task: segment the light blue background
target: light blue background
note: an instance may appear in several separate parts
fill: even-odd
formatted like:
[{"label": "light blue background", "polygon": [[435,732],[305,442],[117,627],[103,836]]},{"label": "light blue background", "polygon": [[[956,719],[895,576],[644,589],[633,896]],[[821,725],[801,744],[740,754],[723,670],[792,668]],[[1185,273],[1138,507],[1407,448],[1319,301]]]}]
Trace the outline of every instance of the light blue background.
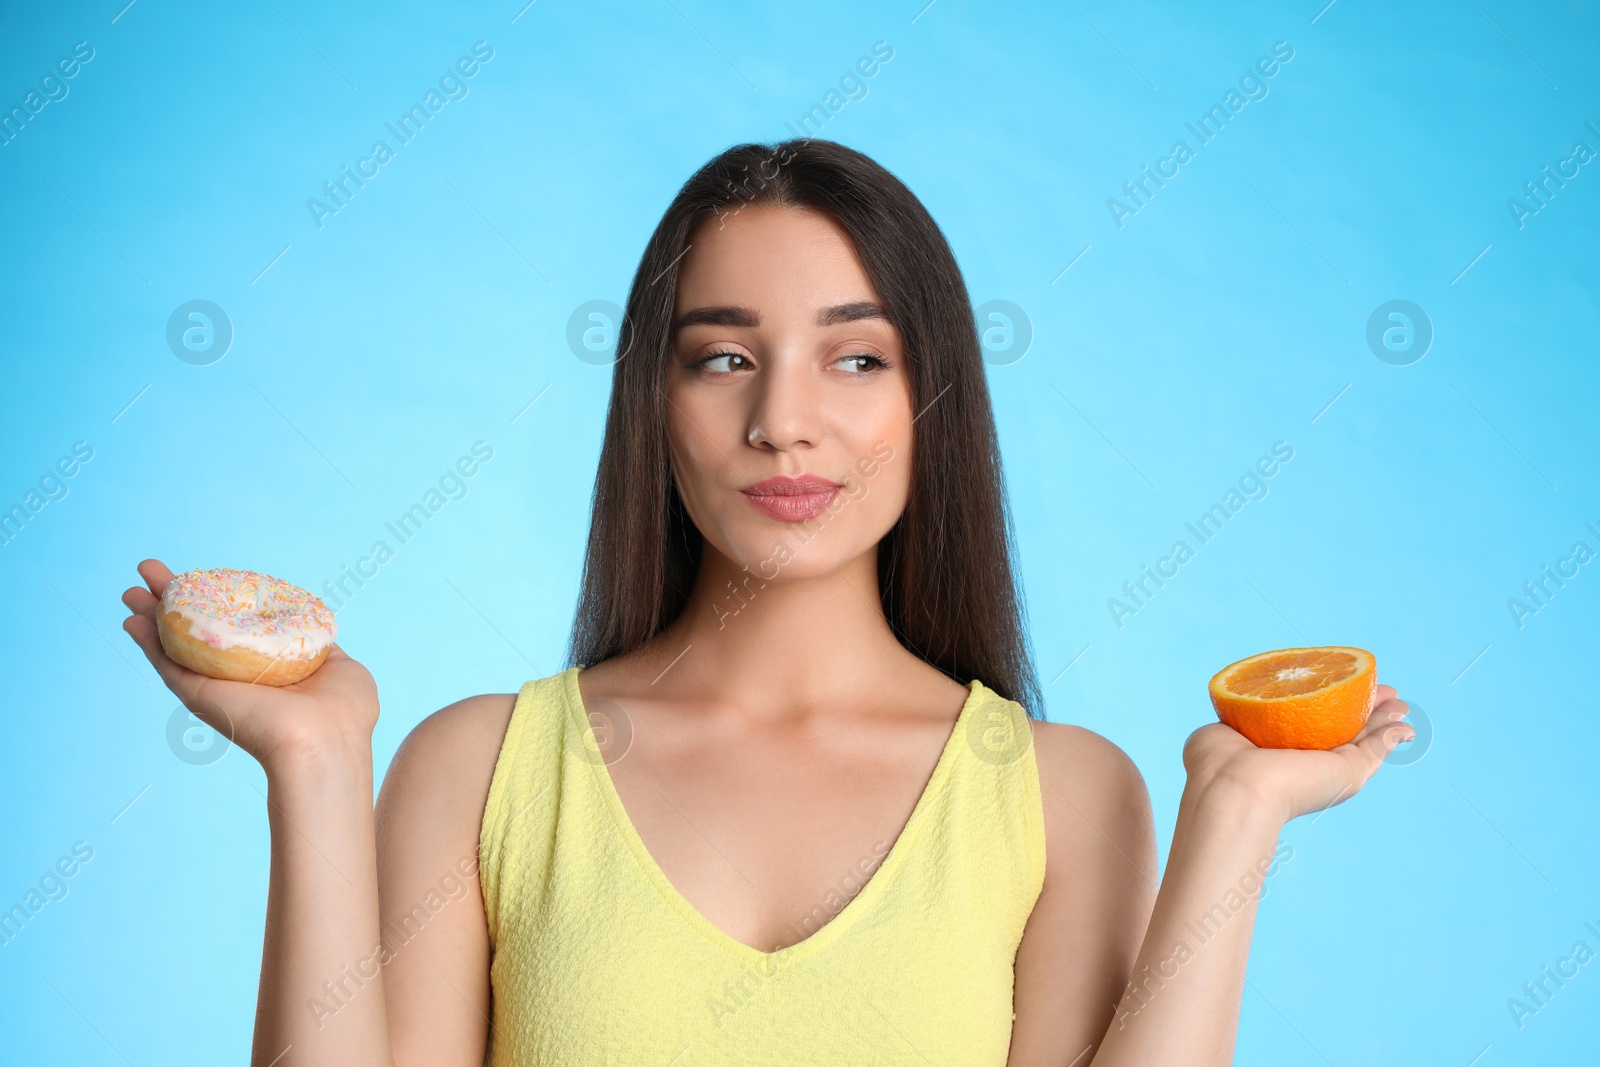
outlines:
[{"label": "light blue background", "polygon": [[[119,628],[136,561],[259,568],[321,591],[479,439],[495,456],[339,613],[342,642],[380,681],[379,769],[422,716],[472,692],[505,692],[562,666],[611,371],[576,358],[564,339],[571,311],[589,299],[622,301],[645,239],[680,182],[735,141],[780,139],[880,39],[894,56],[819,133],[868,152],[909,184],[949,235],[976,303],[1003,298],[1024,308],[1035,336],[1024,359],[989,367],[1048,715],[1102,732],[1131,753],[1149,781],[1165,855],[1182,783],[1181,742],[1210,716],[1205,679],[1245,653],[1301,643],[1359,643],[1432,724],[1432,745],[1327,814],[1285,828],[1295,855],[1267,885],[1242,1004],[1239,1064],[1537,1064],[1592,1059],[1600,1009],[1600,962],[1590,963],[1519,1030],[1506,1004],[1581,939],[1598,951],[1596,666],[1600,563],[1591,563],[1519,628],[1506,603],[1581,540],[1600,551],[1595,408],[1600,164],[1590,163],[1519,229],[1506,202],[1580,140],[1600,152],[1596,16],[1582,4],[1442,3],[1031,5],[654,3],[331,7],[287,0],[211,5],[119,1],[0,13],[0,103],[9,110],[81,39],[95,56],[0,154],[3,247],[0,506],[11,507],[80,439],[95,455],[0,553],[7,710],[0,778],[0,907],[10,907],[78,840],[95,855],[0,953],[4,1063],[240,1063],[252,1028],[268,862],[262,774],[236,750],[205,766],[179,760],[165,732],[175,704]],[[495,58],[321,230],[305,206],[480,39]],[[1279,440],[1295,458],[1134,616],[1115,626],[1106,605]],[[180,362],[163,338],[170,313],[192,298],[223,306],[236,333],[226,357],[207,367]],[[1414,300],[1433,322],[1432,349],[1409,367],[1381,362],[1365,342],[1368,315],[1389,299]],[[1295,54],[1209,145],[1184,130],[1280,40]],[[1119,230],[1106,202],[1182,137],[1196,156]]]}]

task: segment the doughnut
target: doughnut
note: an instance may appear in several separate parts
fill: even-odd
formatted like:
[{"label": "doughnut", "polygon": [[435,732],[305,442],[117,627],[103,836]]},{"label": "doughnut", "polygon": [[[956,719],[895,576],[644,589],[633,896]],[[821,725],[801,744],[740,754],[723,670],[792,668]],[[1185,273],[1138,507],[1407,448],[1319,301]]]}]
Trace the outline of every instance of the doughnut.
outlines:
[{"label": "doughnut", "polygon": [[162,593],[157,621],[160,641],[168,656],[180,665],[210,677],[278,686],[288,685],[307,677],[321,666],[337,633],[334,615],[318,597],[288,582],[252,571],[217,568],[193,570],[173,577]]}]

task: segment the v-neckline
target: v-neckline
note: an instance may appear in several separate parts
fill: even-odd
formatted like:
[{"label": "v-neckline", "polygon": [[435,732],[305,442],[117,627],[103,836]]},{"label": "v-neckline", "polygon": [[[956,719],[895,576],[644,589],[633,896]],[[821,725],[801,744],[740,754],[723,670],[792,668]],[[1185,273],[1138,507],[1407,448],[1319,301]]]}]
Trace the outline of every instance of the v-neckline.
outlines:
[{"label": "v-neckline", "polygon": [[582,666],[567,668],[564,690],[569,711],[576,711],[582,744],[595,750],[584,762],[592,768],[599,790],[628,849],[644,877],[654,886],[666,902],[706,939],[734,957],[768,971],[780,961],[790,965],[817,952],[839,936],[885,892],[905,861],[904,854],[913,843],[923,815],[943,794],[972,708],[977,702],[982,682],[975,679],[967,685],[968,692],[929,778],[910,814],[876,871],[835,916],[803,940],[768,953],[733,937],[705,917],[673,884],[644,843],[624,805],[604,759],[592,758],[600,752],[578,681]]}]

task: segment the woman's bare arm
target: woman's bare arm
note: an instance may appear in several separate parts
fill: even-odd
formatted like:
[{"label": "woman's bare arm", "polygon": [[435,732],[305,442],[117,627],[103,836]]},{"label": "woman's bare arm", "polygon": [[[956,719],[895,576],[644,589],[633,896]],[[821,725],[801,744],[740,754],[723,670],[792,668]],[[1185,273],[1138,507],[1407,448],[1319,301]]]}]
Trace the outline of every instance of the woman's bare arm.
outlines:
[{"label": "woman's bare arm", "polygon": [[268,777],[273,854],[267,929],[253,1063],[267,1065],[287,1049],[276,1067],[333,1063],[414,1067],[478,1067],[484,1059],[490,1022],[489,977],[490,946],[478,876],[478,838],[488,786],[512,705],[510,695],[466,699],[430,716],[409,735],[392,760],[374,814],[369,744],[364,766],[357,754],[330,760],[321,752],[273,761]]},{"label": "woman's bare arm", "polygon": [[359,981],[345,968],[366,956],[377,939],[379,923],[370,741],[335,753],[326,743],[281,748],[263,765],[268,775],[267,802],[271,840],[271,862],[265,932],[251,1067],[308,1067],[343,1063],[358,1067],[392,1067],[381,975]]},{"label": "woman's bare arm", "polygon": [[410,733],[391,761],[377,805],[378,870],[381,930],[385,949],[384,984],[395,1063],[400,1067],[478,1067],[483,1063],[490,1026],[490,942],[478,874],[480,829],[493,770],[514,703],[512,695],[471,697],[429,716]]},{"label": "woman's bare arm", "polygon": [[146,560],[138,568],[147,586],[129,588],[122,599],[131,612],[123,625],[165,682],[193,713],[257,760],[266,772],[271,863],[252,1067],[393,1067],[481,1065],[488,1028],[488,940],[477,876],[477,839],[488,783],[511,707],[510,697],[477,697],[446,708],[420,725],[396,754],[375,816],[371,740],[379,703],[370,674],[337,646],[315,674],[291,686],[275,687],[212,679],[184,669],[164,654],[155,623],[159,595],[173,575],[160,561]]},{"label": "woman's bare arm", "polygon": [[1183,753],[1188,774],[1165,873],[1152,905],[1154,844],[1144,783],[1119,749],[1094,734],[1048,736],[1036,747],[1047,809],[1055,792],[1077,819],[1054,818],[1046,883],[1017,954],[1016,1022],[1009,1067],[1144,1067],[1175,1065],[1218,1067],[1232,1063],[1245,972],[1261,887],[1276,861],[1276,839],[1287,820],[1340,803],[1361,788],[1395,744],[1415,734],[1399,720],[1408,711],[1389,686],[1380,686],[1366,728],[1356,740],[1329,753],[1259,749],[1220,722],[1192,733]]},{"label": "woman's bare arm", "polygon": [[1186,789],[1180,803],[1167,870],[1148,928],[1102,1043],[1088,1063],[1103,1067],[1138,1064],[1231,1065],[1241,997],[1259,893],[1273,857],[1281,823],[1242,790],[1222,785]]},{"label": "woman's bare arm", "polygon": [[131,612],[122,625],[167,685],[193,713],[259,762],[266,774],[271,850],[268,901],[252,1058],[254,1067],[338,1064],[353,1067],[392,1067],[384,1001],[379,980],[330,1018],[319,1018],[308,1005],[340,977],[340,967],[368,951],[378,936],[378,901],[372,794],[371,735],[378,716],[378,696],[370,673],[335,644],[319,670],[297,683],[280,687],[209,678],[180,666],[166,655],[156,630],[160,596],[173,574],[158,560],[144,560],[138,569],[147,586],[127,588],[121,599]]},{"label": "woman's bare arm", "polygon": [[[1156,896],[1158,874],[1155,829],[1146,785],[1135,765],[1119,747],[1099,735],[1073,725],[1034,722],[1034,746],[1045,813],[1047,874],[1017,952],[1010,1067],[1064,1067],[1076,1057],[1099,1045],[1138,953]],[[1083,1054],[1074,1067],[1085,1067],[1091,1056]]]}]

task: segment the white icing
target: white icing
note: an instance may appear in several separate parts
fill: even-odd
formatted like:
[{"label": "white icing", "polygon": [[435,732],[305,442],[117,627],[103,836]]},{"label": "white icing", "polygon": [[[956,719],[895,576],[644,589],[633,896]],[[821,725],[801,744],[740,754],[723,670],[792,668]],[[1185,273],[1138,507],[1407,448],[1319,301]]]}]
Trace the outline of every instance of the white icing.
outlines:
[{"label": "white icing", "polygon": [[218,650],[240,647],[274,658],[292,661],[313,659],[336,638],[336,624],[330,611],[318,599],[290,584],[251,572],[236,572],[237,577],[215,578],[228,572],[208,572],[203,595],[181,576],[170,582],[162,597],[162,610],[174,612],[189,622],[191,636]]}]

